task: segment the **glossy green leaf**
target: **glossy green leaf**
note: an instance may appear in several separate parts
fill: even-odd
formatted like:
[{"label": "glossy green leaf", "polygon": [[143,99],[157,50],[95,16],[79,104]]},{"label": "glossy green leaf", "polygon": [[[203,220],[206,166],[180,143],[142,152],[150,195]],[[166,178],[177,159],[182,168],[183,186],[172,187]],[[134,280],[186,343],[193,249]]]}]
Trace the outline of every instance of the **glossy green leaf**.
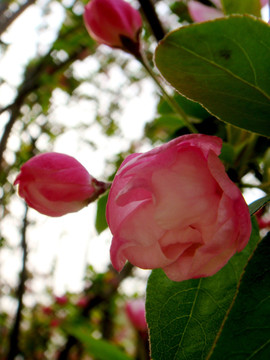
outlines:
[{"label": "glossy green leaf", "polygon": [[210,112],[220,119],[234,125],[263,135],[270,136],[270,65],[270,26],[262,21],[253,17],[240,15],[219,19],[213,21],[185,26],[172,32],[162,40],[156,50],[155,61],[158,68],[164,77],[182,94],[191,99],[200,103]]},{"label": "glossy green leaf", "polygon": [[108,226],[106,218],[106,207],[108,199],[108,193],[106,193],[106,194],[100,197],[97,202],[97,207],[95,225],[96,229],[98,233],[99,234],[105,230]]},{"label": "glossy green leaf", "polygon": [[86,325],[83,324],[79,325],[75,325],[68,328],[68,333],[72,335],[80,341],[84,346],[88,354],[93,356],[97,360],[131,360],[131,358],[122,351],[115,345],[109,342],[102,339],[95,339],[91,334],[91,328]]},{"label": "glossy green leaf", "polygon": [[224,13],[228,15],[233,14],[249,14],[254,15],[260,17],[261,13],[261,7],[260,0],[221,0],[222,5]]},{"label": "glossy green leaf", "polygon": [[270,195],[269,195],[255,201],[249,205],[249,209],[250,215],[252,215],[264,206],[269,202],[270,202]]},{"label": "glossy green leaf", "polygon": [[248,264],[242,279],[237,297],[234,305],[225,324],[219,339],[212,355],[209,359],[214,360],[263,360],[270,359],[270,326],[269,322],[270,316],[270,232],[261,243],[260,243],[254,255]]},{"label": "glossy green leaf", "polygon": [[226,266],[213,276],[208,278],[196,279],[180,282],[174,282],[168,279],[162,270],[154,270],[149,279],[147,289],[147,299],[146,303],[147,319],[150,331],[151,353],[153,360],[165,360],[169,359],[182,360],[206,359],[207,355],[210,351],[220,328],[228,310],[233,303],[241,278],[244,269],[259,240],[258,228],[256,222],[257,221],[253,221],[253,231],[249,242],[245,249],[233,257]]}]

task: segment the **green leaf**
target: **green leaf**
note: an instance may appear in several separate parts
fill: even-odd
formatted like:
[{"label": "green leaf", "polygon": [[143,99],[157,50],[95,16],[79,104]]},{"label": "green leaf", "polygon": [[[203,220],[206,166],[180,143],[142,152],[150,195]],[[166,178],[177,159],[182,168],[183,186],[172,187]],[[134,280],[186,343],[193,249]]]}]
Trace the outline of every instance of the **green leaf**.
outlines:
[{"label": "green leaf", "polygon": [[231,144],[224,142],[223,142],[220,156],[219,157],[221,160],[227,163],[232,165],[234,161],[235,157],[235,152],[234,148]]},{"label": "green leaf", "polygon": [[270,195],[269,195],[255,201],[249,205],[249,209],[250,215],[252,215],[262,208],[264,206],[269,202],[270,202]]},{"label": "green leaf", "polygon": [[185,127],[185,123],[179,118],[179,116],[173,114],[169,114],[167,115],[161,116],[155,119],[153,122],[146,124],[145,131],[145,135],[153,141],[162,140],[166,141],[170,135],[174,134],[176,130],[181,129],[179,128]]},{"label": "green leaf", "polygon": [[96,214],[95,227],[98,233],[99,234],[103,232],[108,226],[106,218],[106,207],[108,199],[108,193],[109,195],[108,191],[107,193],[99,198],[97,202],[97,210]]},{"label": "green leaf", "polygon": [[[185,112],[188,115],[195,118],[202,119],[209,117],[209,113],[199,104],[195,102],[190,100],[183,96],[179,94],[174,95],[174,99],[181,107]],[[163,99],[162,99],[158,106],[158,112],[163,115],[163,114],[174,113],[174,111],[168,103]]]},{"label": "green leaf", "polygon": [[270,136],[270,121],[269,117],[270,111],[270,66],[270,26],[262,21],[252,17],[238,15],[183,27],[168,34],[158,45],[155,56],[156,65],[164,77],[183,95],[201,104],[210,112],[222,120],[244,129],[264,135]]},{"label": "green leaf", "polygon": [[259,240],[259,235],[256,221],[253,221],[253,231],[249,242],[245,249],[240,253],[236,254],[228,263],[225,267],[212,277],[191,280],[180,282],[174,282],[168,279],[162,270],[154,270],[151,275],[148,282],[146,308],[147,320],[150,331],[151,353],[153,360],[165,360],[169,359],[178,360],[186,360],[205,359],[211,348],[228,310],[233,302],[244,269]]},{"label": "green leaf", "polygon": [[261,15],[261,7],[260,0],[221,0],[221,1],[223,8],[224,13],[228,15],[233,14],[249,14],[254,15],[260,17]]},{"label": "green leaf", "polygon": [[269,326],[270,313],[270,232],[259,245],[257,249],[247,266],[239,288],[239,292],[234,305],[225,324],[212,356],[209,358],[212,360],[225,360],[229,359],[238,360],[263,360],[270,359],[270,324]]},{"label": "green leaf", "polygon": [[77,325],[67,328],[68,333],[72,335],[78,339],[84,346],[89,355],[94,356],[96,360],[131,360],[131,358],[123,352],[115,345],[104,340],[100,339],[96,339],[92,337],[91,333],[91,329],[88,325],[80,324],[82,325]]}]

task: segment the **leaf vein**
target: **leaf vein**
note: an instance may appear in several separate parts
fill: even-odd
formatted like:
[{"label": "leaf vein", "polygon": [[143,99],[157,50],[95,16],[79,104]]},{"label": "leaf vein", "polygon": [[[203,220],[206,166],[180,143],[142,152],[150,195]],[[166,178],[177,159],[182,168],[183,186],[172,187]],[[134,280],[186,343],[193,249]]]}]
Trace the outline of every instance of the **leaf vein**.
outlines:
[{"label": "leaf vein", "polygon": [[207,63],[211,64],[214,67],[218,68],[218,69],[223,71],[234,78],[256,90],[262,95],[269,100],[270,100],[270,96],[257,86],[253,84],[242,78],[236,74],[220,65],[213,61],[199,54],[198,54],[182,45],[180,45],[176,43],[174,43],[174,46],[183,50],[202,60]]},{"label": "leaf vein", "polygon": [[247,52],[246,51],[236,40],[228,38],[227,36],[223,36],[230,41],[231,41],[238,46],[241,51],[242,51],[248,62],[250,66],[254,76],[254,82],[257,87],[258,87],[257,78],[257,76],[256,71],[250,58]]},{"label": "leaf vein", "polygon": [[[192,318],[200,324],[200,328],[201,326],[201,325],[197,319],[193,316],[193,313],[199,292],[201,285],[202,279],[200,279],[200,280],[197,287],[194,299],[193,304],[191,308],[190,314],[188,315],[188,319],[184,329],[183,332],[181,339],[178,345],[178,349],[176,353],[175,354],[174,359],[176,359],[177,353],[178,353],[181,346],[186,332],[191,319]],[[184,355],[186,359],[186,356],[183,348],[183,355]]]},{"label": "leaf vein", "polygon": [[246,360],[251,360],[249,359],[255,358],[253,357],[257,354],[264,348],[269,344],[270,344],[270,339],[266,342],[252,353]]}]

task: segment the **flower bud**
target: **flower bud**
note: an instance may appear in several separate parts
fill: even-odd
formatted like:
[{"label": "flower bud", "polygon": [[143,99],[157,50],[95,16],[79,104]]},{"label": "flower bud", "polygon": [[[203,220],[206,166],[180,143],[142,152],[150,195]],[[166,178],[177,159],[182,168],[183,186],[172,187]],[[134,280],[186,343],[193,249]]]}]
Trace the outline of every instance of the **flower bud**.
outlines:
[{"label": "flower bud", "polygon": [[107,189],[108,185],[93,178],[88,172],[77,160],[70,156],[63,154],[51,152],[42,154],[35,156],[28,161],[21,167],[21,171],[15,180],[14,185],[19,184],[18,193],[25,200],[28,205],[43,214],[54,217],[62,216],[68,213],[75,212],[81,209],[95,199]]},{"label": "flower bud", "polygon": [[92,0],[85,6],[84,19],[85,25],[91,37],[95,39],[98,43],[107,45],[114,48],[119,48],[135,55],[139,52],[139,34],[142,27],[142,20],[139,12],[128,3],[122,0]]},{"label": "flower bud", "polygon": [[59,305],[66,305],[68,303],[68,299],[67,296],[63,295],[64,296],[56,296],[55,298],[55,302]]},{"label": "flower bud", "polygon": [[61,320],[57,318],[53,318],[50,322],[50,327],[55,328],[59,327],[61,324]]},{"label": "flower bud", "polygon": [[202,22],[219,18],[224,16],[223,12],[218,8],[207,6],[197,1],[188,1],[188,9],[190,16],[194,22]]},{"label": "flower bud", "polygon": [[[215,6],[216,8],[206,5],[205,5],[198,1],[192,0],[190,1],[189,1],[187,5],[190,16],[194,22],[202,22],[216,19],[225,16],[225,15],[222,10],[222,5],[221,0],[211,0],[211,1]],[[265,6],[268,2],[268,0],[260,0],[260,2],[261,8]]]},{"label": "flower bud", "polygon": [[78,300],[76,304],[78,307],[83,309],[86,308],[89,302],[89,298],[86,296],[81,297],[79,300]]},{"label": "flower bud", "polygon": [[142,299],[137,298],[139,299],[133,299],[127,302],[125,307],[126,313],[129,319],[133,325],[135,329],[141,332],[143,332],[147,331],[147,324],[145,316],[145,301]]},{"label": "flower bud", "polygon": [[53,309],[49,306],[46,306],[42,307],[42,312],[46,315],[52,315],[53,313]]},{"label": "flower bud", "polygon": [[265,229],[270,229],[270,218],[269,213],[267,214],[265,214],[265,208],[261,208],[260,210],[255,213],[258,224],[260,230]]}]

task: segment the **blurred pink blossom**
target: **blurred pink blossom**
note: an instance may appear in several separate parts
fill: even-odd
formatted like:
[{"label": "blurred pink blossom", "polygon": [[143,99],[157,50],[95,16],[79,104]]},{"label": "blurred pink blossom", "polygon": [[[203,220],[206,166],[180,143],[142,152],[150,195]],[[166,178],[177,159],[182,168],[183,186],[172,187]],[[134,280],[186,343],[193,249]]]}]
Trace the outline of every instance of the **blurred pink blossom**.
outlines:
[{"label": "blurred pink blossom", "polygon": [[267,214],[265,214],[265,208],[263,208],[256,212],[256,217],[258,224],[259,228],[262,229],[270,229],[270,217],[269,213]]},{"label": "blurred pink blossom", "polygon": [[[220,10],[220,6],[219,8],[214,8],[203,4],[197,1],[189,1],[188,3],[188,7],[189,13],[193,21],[198,22],[202,22],[219,18],[224,16],[223,12]],[[219,1],[216,1],[217,5],[219,5]]]},{"label": "blurred pink blossom", "polygon": [[[216,19],[224,16],[224,14],[222,10],[222,5],[220,0],[211,0],[211,1],[216,7],[216,8],[209,6],[203,4],[197,1],[193,0],[192,0],[188,2],[188,10],[191,17],[193,21],[198,22],[202,22]],[[268,2],[268,0],[260,0],[261,4],[261,7],[264,7]]]},{"label": "blurred pink blossom", "polygon": [[84,308],[88,305],[89,301],[89,298],[86,296],[81,297],[77,302],[76,305],[80,308]]},{"label": "blurred pink blossom", "polygon": [[68,303],[68,299],[67,296],[63,295],[64,296],[56,296],[55,298],[55,302],[60,305],[64,305]]},{"label": "blurred pink blossom", "polygon": [[134,299],[127,301],[125,309],[126,309],[126,313],[129,319],[135,328],[136,329],[143,332],[147,331],[147,325],[145,315],[145,302],[143,299],[139,298],[138,299]]}]

